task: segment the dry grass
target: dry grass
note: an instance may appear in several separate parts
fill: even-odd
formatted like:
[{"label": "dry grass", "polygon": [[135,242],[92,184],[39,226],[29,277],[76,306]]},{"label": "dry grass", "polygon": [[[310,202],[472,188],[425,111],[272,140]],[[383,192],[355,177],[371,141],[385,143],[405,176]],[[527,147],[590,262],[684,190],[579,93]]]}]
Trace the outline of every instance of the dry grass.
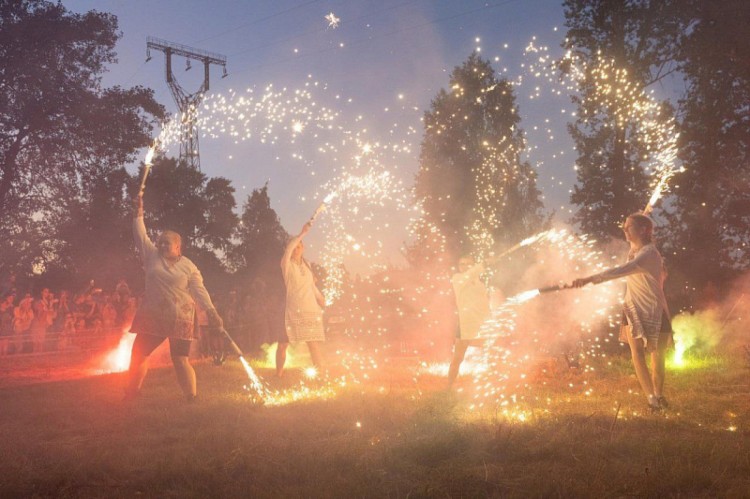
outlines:
[{"label": "dry grass", "polygon": [[[0,437],[5,472],[0,475],[0,497],[486,497],[747,497],[750,492],[750,373],[741,355],[695,359],[691,368],[670,372],[669,392],[672,408],[664,415],[641,414],[645,406],[627,362],[618,360],[588,376],[556,369],[537,375],[533,395],[524,405],[528,415],[526,422],[505,419],[494,411],[470,412],[468,394],[441,391],[444,380],[429,376],[415,377],[404,367],[386,369],[371,385],[353,387],[331,400],[313,400],[277,407],[255,408],[241,391],[243,373],[237,361],[218,367],[203,362],[197,365],[201,398],[197,404],[184,404],[170,368],[151,371],[143,397],[135,403],[121,403],[122,374],[1,388]],[[292,378],[277,383],[279,388],[296,384],[291,371]],[[592,388],[592,395],[581,395],[584,388]]]}]

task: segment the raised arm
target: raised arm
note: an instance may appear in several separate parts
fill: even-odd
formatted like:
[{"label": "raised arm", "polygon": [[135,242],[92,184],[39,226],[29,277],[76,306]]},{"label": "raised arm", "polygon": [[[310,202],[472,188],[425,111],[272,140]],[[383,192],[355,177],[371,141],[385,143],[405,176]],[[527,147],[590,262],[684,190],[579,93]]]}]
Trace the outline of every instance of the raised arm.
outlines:
[{"label": "raised arm", "polygon": [[148,253],[154,253],[158,251],[155,245],[148,237],[145,226],[144,219],[143,197],[139,194],[134,201],[133,235],[135,243],[139,251],[142,261],[145,261],[145,258]]},{"label": "raised arm", "polygon": [[312,223],[308,222],[303,225],[302,229],[298,235],[291,238],[287,244],[284,254],[281,261],[281,267],[285,273],[293,252],[296,247],[306,234],[310,231],[311,225]]}]

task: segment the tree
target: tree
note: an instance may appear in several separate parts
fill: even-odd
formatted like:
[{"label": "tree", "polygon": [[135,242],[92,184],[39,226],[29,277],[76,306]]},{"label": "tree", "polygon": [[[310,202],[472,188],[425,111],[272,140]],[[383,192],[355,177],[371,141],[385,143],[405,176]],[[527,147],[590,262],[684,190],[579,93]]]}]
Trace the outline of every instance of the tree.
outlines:
[{"label": "tree", "polygon": [[[228,180],[220,177],[210,178],[195,168],[180,162],[173,158],[156,157],[144,195],[147,228],[154,238],[162,230],[173,230],[182,236],[183,253],[197,264],[209,284],[216,284],[225,277],[226,269],[221,260],[228,253],[232,251],[232,236],[236,228],[238,219],[235,213],[234,189]],[[131,179],[131,193],[135,193],[139,185],[138,176]]]},{"label": "tree", "polygon": [[584,231],[600,239],[620,235],[619,225],[629,213],[644,209],[649,197],[649,180],[644,170],[647,159],[659,144],[654,141],[654,135],[643,129],[643,121],[664,122],[671,116],[667,107],[660,114],[652,109],[647,117],[641,112],[648,103],[644,89],[677,69],[673,63],[683,25],[680,19],[675,16],[671,2],[659,0],[566,0],[564,6],[568,32],[563,46],[571,51],[572,57],[563,61],[561,68],[564,73],[580,72],[576,77],[581,92],[572,98],[578,109],[576,121],[568,127],[578,153],[577,166],[577,183],[571,196],[571,202],[579,207],[574,218]]},{"label": "tree", "polygon": [[229,254],[229,261],[239,275],[255,276],[259,273],[267,273],[270,266],[277,270],[283,253],[288,235],[281,225],[278,215],[270,206],[270,199],[268,195],[268,183],[261,188],[252,190],[243,207],[243,211],[235,235],[239,242]]},{"label": "tree", "polygon": [[750,17],[750,3],[735,0],[725,2],[685,2],[681,14],[691,27],[682,43],[678,57],[687,83],[686,91],[679,104],[682,117],[680,153],[685,169],[676,180],[675,196],[670,216],[668,246],[677,270],[670,281],[673,291],[703,290],[713,282],[719,289],[740,270],[749,269],[748,247],[750,243],[750,159],[747,154],[750,137],[750,115],[748,109],[750,94],[750,45],[745,34],[747,21]]},{"label": "tree", "polygon": [[46,220],[47,228],[56,249],[49,260],[44,262],[45,271],[42,278],[49,286],[67,288],[80,288],[92,278],[99,287],[113,288],[119,279],[127,277],[133,285],[133,276],[141,276],[140,265],[133,247],[132,226],[132,203],[126,195],[127,186],[134,181],[123,167],[92,179],[84,184],[84,189],[80,196],[63,201],[65,209]]},{"label": "tree", "polygon": [[[466,252],[482,259],[496,244],[515,242],[539,228],[542,222],[540,194],[536,186],[536,175],[528,163],[520,160],[525,144],[512,87],[508,81],[497,77],[490,63],[474,53],[460,66],[455,68],[450,76],[450,91],[440,90],[424,116],[425,132],[421,147],[420,166],[416,179],[415,192],[425,211],[425,220],[421,231],[422,241],[418,241],[419,248],[424,248],[429,235],[437,231],[444,240],[447,252],[453,257]],[[417,248],[411,247],[412,259],[419,258],[413,253]]]},{"label": "tree", "polygon": [[[0,3],[0,95],[4,95],[0,102],[0,230],[4,234],[28,234],[28,249],[35,257],[41,255],[46,235],[32,235],[40,218],[50,216],[60,208],[60,200],[73,198],[86,178],[95,178],[115,170],[133,159],[139,148],[149,143],[153,123],[164,117],[164,108],[154,101],[152,91],[139,87],[124,89],[117,87],[102,90],[100,80],[106,65],[116,61],[114,47],[118,37],[116,17],[94,11],[83,14],[70,13],[62,4],[38,0],[12,0]],[[3,248],[9,240],[4,238]]]}]

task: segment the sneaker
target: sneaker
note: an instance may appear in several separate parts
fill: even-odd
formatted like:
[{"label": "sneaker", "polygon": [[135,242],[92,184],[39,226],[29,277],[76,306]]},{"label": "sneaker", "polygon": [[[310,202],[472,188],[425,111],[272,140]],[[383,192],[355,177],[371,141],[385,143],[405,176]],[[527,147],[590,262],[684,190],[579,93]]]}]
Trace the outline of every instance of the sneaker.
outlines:
[{"label": "sneaker", "polygon": [[665,409],[669,408],[669,404],[667,400],[664,396],[660,396],[659,398],[658,396],[658,402],[659,406],[663,409]]},{"label": "sneaker", "polygon": [[649,410],[651,414],[658,414],[662,413],[663,409],[663,407],[657,403],[658,404],[653,404],[649,403]]}]

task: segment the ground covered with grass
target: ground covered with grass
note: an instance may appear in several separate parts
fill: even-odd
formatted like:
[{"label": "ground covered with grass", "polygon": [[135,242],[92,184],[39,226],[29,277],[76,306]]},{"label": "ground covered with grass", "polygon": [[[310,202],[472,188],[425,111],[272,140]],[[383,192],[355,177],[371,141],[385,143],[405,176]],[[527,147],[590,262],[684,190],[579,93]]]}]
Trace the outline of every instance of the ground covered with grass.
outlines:
[{"label": "ground covered with grass", "polygon": [[[471,382],[464,377],[455,391],[445,391],[442,377],[419,373],[416,365],[385,365],[374,380],[341,388],[330,398],[311,398],[272,407],[254,406],[241,386],[247,381],[239,361],[231,360],[222,367],[198,361],[199,401],[190,405],[182,399],[171,368],[151,370],[141,399],[122,402],[123,374],[1,387],[0,434],[4,471],[0,476],[0,497],[496,497],[747,497],[750,492],[750,370],[744,357],[729,354],[690,360],[687,367],[668,371],[669,410],[659,415],[649,414],[626,359],[616,359],[587,374],[553,367],[534,376],[532,390],[510,418],[498,406],[472,410]],[[259,370],[275,390],[292,390],[300,384],[302,373],[290,369],[285,379],[274,380],[270,369]]]}]

